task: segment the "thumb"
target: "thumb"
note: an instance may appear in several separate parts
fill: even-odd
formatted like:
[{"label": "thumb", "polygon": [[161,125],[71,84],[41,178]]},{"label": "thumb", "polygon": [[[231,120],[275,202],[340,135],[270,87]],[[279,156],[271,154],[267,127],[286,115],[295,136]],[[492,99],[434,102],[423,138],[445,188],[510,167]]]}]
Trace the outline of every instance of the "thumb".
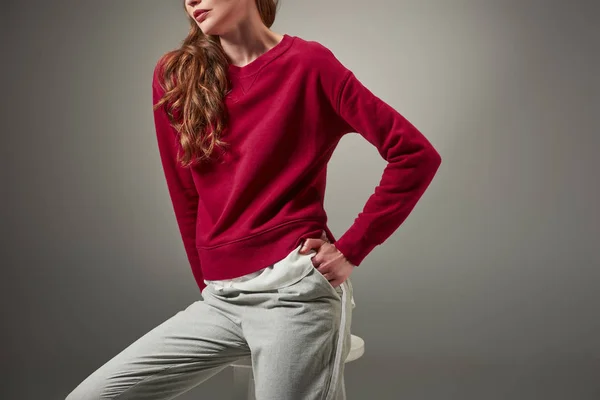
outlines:
[{"label": "thumb", "polygon": [[310,238],[306,238],[300,250],[300,252],[306,252],[313,249],[313,248],[318,247],[317,244],[317,243],[321,241],[320,239]]}]

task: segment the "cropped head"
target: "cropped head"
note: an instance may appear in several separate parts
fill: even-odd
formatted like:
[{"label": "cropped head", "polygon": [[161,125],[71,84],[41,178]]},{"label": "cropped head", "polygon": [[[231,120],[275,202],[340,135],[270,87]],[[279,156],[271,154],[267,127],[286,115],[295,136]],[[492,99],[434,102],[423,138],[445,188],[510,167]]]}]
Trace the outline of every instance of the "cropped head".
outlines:
[{"label": "cropped head", "polygon": [[182,166],[188,166],[197,161],[209,160],[217,147],[223,147],[228,144],[221,140],[221,135],[227,124],[227,113],[224,103],[225,97],[231,89],[228,74],[229,60],[220,43],[220,37],[239,32],[246,32],[250,29],[270,28],[275,20],[278,0],[184,0],[183,4],[190,27],[187,37],[183,41],[181,47],[165,54],[160,61],[160,83],[166,93],[154,107],[164,107],[174,128],[178,133],[182,151],[179,158]]},{"label": "cropped head", "polygon": [[274,23],[276,2],[272,0],[184,0],[184,6],[192,24],[196,24],[205,35],[210,35],[221,36],[231,32],[242,26],[253,22],[253,19],[262,20],[263,24],[269,27]]}]

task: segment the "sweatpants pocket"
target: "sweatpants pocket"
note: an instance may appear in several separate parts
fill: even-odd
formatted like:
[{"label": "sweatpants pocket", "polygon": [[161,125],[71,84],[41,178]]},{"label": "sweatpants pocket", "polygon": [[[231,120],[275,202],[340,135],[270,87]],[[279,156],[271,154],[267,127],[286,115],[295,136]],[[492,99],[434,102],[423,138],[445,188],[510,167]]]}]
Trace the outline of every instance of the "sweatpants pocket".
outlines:
[{"label": "sweatpants pocket", "polygon": [[329,291],[334,293],[340,300],[343,293],[342,285],[335,287],[331,284],[327,278],[321,273],[313,263],[312,258],[316,252],[312,251],[307,258],[312,268],[312,274],[308,274],[307,276],[315,275],[317,280],[321,282],[321,284],[325,286]]}]

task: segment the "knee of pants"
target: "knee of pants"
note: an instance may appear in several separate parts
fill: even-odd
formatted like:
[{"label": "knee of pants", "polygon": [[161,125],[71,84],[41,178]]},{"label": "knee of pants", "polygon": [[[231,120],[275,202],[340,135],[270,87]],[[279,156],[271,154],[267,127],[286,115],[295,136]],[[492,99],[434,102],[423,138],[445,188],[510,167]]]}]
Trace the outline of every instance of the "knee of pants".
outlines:
[{"label": "knee of pants", "polygon": [[66,396],[65,400],[89,400],[93,399],[102,400],[108,400],[115,397],[107,397],[103,395],[105,391],[103,386],[93,384],[87,381],[83,381],[74,389]]}]

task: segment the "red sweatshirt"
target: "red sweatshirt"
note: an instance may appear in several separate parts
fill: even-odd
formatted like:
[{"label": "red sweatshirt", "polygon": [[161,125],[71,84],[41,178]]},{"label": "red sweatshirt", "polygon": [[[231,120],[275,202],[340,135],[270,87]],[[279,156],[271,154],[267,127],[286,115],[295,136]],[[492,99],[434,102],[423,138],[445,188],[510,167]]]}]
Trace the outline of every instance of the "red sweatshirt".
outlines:
[{"label": "red sweatshirt", "polygon": [[[441,157],[426,138],[404,117],[370,91],[322,44],[286,34],[282,41],[246,66],[228,66],[233,90],[225,99],[230,121],[221,138],[231,146],[225,151],[219,151],[220,162],[185,169],[175,162],[180,145],[163,109],[156,110],[154,114],[159,153],[175,215],[195,280],[201,290],[206,286],[204,280],[230,279],[253,272],[277,262],[308,238],[318,238],[324,229],[329,239],[351,264],[358,266],[371,251],[386,240],[408,216],[432,180],[441,162]],[[323,203],[326,185],[327,164],[342,136],[352,132],[360,134],[376,148],[387,164],[379,184],[349,228],[337,239],[329,229]],[[162,96],[159,61],[155,68],[153,80],[153,100],[155,104]]]}]

